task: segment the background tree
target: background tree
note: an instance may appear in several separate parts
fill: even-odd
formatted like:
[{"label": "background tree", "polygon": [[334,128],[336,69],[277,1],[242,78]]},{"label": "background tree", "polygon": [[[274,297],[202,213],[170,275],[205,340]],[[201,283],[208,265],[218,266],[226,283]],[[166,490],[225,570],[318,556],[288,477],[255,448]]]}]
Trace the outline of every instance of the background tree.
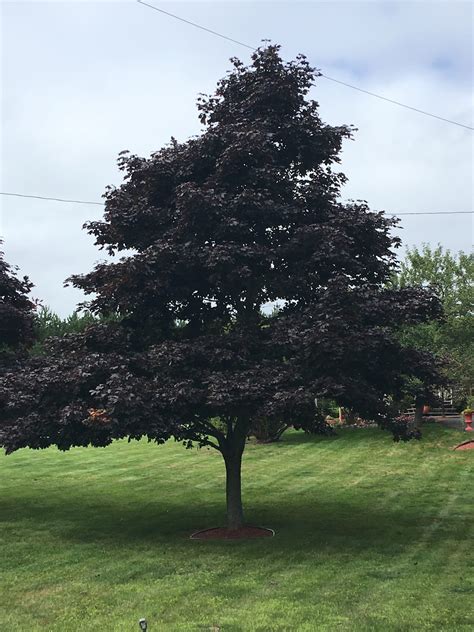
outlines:
[{"label": "background tree", "polygon": [[470,393],[474,384],[474,366],[472,360],[474,356],[474,256],[461,251],[455,254],[443,249],[439,244],[435,249],[426,244],[419,249],[415,247],[407,250],[406,255],[392,281],[392,287],[401,288],[409,286],[430,287],[439,297],[443,306],[444,318],[402,328],[401,339],[404,344],[426,350],[446,360],[445,371],[452,385],[463,397]]},{"label": "background tree", "polygon": [[[210,445],[221,453],[225,461],[228,527],[234,530],[242,526],[241,464],[246,438],[254,420],[265,419],[305,425],[315,424],[314,396],[332,397],[392,430],[396,438],[410,438],[410,428],[389,417],[385,397],[401,388],[405,373],[430,383],[438,377],[430,355],[401,345],[394,334],[402,323],[417,323],[439,313],[439,302],[424,289],[385,289],[396,260],[392,250],[400,241],[389,233],[396,222],[381,213],[371,213],[364,202],[340,203],[339,194],[346,177],[336,169],[343,139],[351,137],[350,127],[326,125],[319,117],[317,103],[306,97],[316,74],[302,55],[292,62],[282,62],[277,45],[256,51],[248,68],[234,58],[232,71],[218,83],[215,93],[197,100],[203,134],[181,144],[175,140],[146,159],[124,152],[118,162],[125,175],[123,185],[106,191],[104,220],[86,224],[98,245],[112,255],[127,249],[134,251],[115,262],[99,263],[91,273],[71,277],[70,282],[92,296],[86,307],[94,314],[118,314],[120,322],[93,325],[81,333],[49,341],[46,354],[3,380],[0,396],[3,405],[0,441],[9,453],[21,447],[104,445],[119,437],[142,437],[161,442],[172,436],[186,444]],[[276,300],[283,306],[269,325],[261,307]]]},{"label": "background tree", "polygon": [[113,321],[115,316],[111,315],[105,318],[99,315],[93,314],[87,310],[76,310],[70,315],[63,318],[53,311],[47,306],[40,306],[34,316],[34,320],[35,342],[31,349],[31,353],[36,354],[44,353],[47,339],[53,337],[58,337],[73,333],[82,333],[89,325]]},{"label": "background tree", "polygon": [[[17,355],[24,350],[34,341],[34,315],[35,305],[29,295],[33,286],[28,277],[18,278],[15,268],[11,267],[4,259],[4,253],[0,250],[0,368],[10,364]],[[2,241],[0,239],[0,248]]]}]

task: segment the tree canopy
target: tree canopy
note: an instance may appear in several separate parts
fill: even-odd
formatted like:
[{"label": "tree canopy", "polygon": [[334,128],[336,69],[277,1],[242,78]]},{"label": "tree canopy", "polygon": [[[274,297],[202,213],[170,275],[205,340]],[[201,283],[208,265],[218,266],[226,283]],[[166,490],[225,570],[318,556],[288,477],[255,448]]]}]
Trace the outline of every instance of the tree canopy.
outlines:
[{"label": "tree canopy", "polygon": [[[129,251],[118,259],[98,264],[90,273],[72,276],[68,281],[92,297],[86,306],[93,314],[114,314],[116,322],[92,325],[83,332],[48,341],[45,355],[33,359],[1,382],[0,400],[3,404],[0,443],[10,452],[22,447],[104,445],[119,437],[139,438],[144,436],[159,443],[170,438],[217,448],[224,457],[227,475],[227,512],[230,529],[243,524],[240,485],[241,460],[249,427],[262,418],[304,425],[315,423],[314,397],[332,397],[392,430],[396,438],[411,438],[411,428],[390,418],[386,397],[400,390],[408,374],[429,384],[439,377],[429,354],[400,344],[394,332],[403,324],[423,322],[440,314],[439,300],[424,288],[387,289],[385,284],[393,273],[398,239],[390,234],[396,221],[358,201],[340,202],[340,192],[346,177],[337,170],[343,140],[351,138],[351,127],[326,125],[319,117],[318,103],[307,96],[317,74],[302,55],[287,63],[281,59],[278,46],[271,45],[254,52],[249,67],[233,58],[231,71],[218,82],[215,94],[197,99],[202,134],[183,143],[175,140],[146,159],[123,151],[118,164],[124,175],[123,185],[106,189],[104,219],[85,225],[99,247],[114,255]],[[263,307],[278,300],[282,306],[271,321],[263,315]]]},{"label": "tree canopy", "polygon": [[[19,278],[16,270],[4,260],[4,253],[0,250],[0,367],[10,363],[15,354],[23,350],[31,344],[34,338],[34,315],[35,305],[30,296],[30,292],[33,285],[27,277]],[[0,239],[0,248],[2,243]]]},{"label": "tree canopy", "polygon": [[474,255],[462,252],[454,253],[443,249],[441,245],[433,248],[426,244],[419,248],[414,247],[407,249],[406,255],[392,281],[392,287],[399,288],[418,286],[431,288],[438,296],[443,306],[443,318],[403,328],[401,338],[404,344],[428,350],[436,355],[447,359],[445,370],[453,386],[463,394],[468,394],[474,385],[474,371],[472,359],[474,355]]}]

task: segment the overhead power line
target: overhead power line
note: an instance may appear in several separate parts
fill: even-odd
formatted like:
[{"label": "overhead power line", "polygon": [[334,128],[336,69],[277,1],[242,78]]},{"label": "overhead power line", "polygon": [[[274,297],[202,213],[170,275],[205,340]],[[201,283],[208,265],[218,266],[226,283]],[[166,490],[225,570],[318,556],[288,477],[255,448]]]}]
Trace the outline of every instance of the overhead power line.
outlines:
[{"label": "overhead power line", "polygon": [[32,198],[37,199],[54,201],[70,203],[84,204],[95,205],[99,205],[103,206],[105,204],[101,202],[79,200],[58,198],[54,197],[41,196],[35,195],[30,195],[17,193],[7,192],[0,192],[0,195],[8,196],[12,196],[24,198]]},{"label": "overhead power line", "polygon": [[470,130],[474,130],[474,127],[463,124],[420,109],[372,92],[356,86],[347,83],[324,74],[322,74],[323,77],[329,80],[379,99],[399,106],[416,112],[436,119],[462,127]]},{"label": "overhead power line", "polygon": [[[44,200],[61,202],[105,206],[104,202],[89,201],[72,199],[68,199],[52,197],[6,192],[0,192],[0,195],[7,196],[11,196],[23,198],[30,198]],[[473,210],[469,211],[419,211],[395,213],[385,213],[386,215],[397,216],[424,215],[442,215],[465,214],[474,214]]]},{"label": "overhead power line", "polygon": [[141,4],[157,11],[180,21],[221,38],[237,44],[241,46],[245,47],[255,52],[256,47],[250,45],[234,39],[211,29],[203,26],[191,21],[159,8],[155,6],[142,1],[143,0],[137,0],[137,2]]},{"label": "overhead power line", "polygon": [[[427,116],[470,130],[474,130],[474,127],[446,118],[387,97],[364,89],[345,82],[325,74],[324,72],[319,75],[331,81],[360,92],[398,106],[418,113]],[[199,24],[181,17],[173,13],[164,10],[141,0],[137,0],[138,3],[156,11],[206,32],[251,50],[254,51],[258,48],[235,39]]]},{"label": "overhead power line", "polygon": [[391,213],[386,213],[384,214],[396,216],[423,215],[442,215],[465,214],[474,214],[474,211],[422,211],[418,212],[417,211],[413,212]]}]

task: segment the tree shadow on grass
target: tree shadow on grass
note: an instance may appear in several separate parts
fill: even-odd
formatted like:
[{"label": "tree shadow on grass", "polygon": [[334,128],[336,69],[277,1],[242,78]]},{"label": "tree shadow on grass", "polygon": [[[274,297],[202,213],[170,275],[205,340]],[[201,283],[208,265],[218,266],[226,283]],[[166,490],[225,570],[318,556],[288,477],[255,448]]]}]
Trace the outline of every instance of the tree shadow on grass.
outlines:
[{"label": "tree shadow on grass", "polygon": [[[55,499],[23,497],[0,500],[0,529],[3,522],[10,525],[20,537],[22,529],[46,532],[50,538],[78,543],[103,545],[107,543],[134,545],[159,543],[164,544],[186,539],[195,530],[225,524],[222,503],[211,502],[207,505],[192,503],[151,502],[142,504],[134,500],[125,505],[119,500],[109,499],[104,491],[103,497],[95,495],[94,499],[66,497]],[[417,538],[432,518],[419,511],[415,504],[400,506],[371,506],[353,499],[318,499],[316,495],[311,502],[302,503],[301,499],[287,499],[272,506],[254,501],[247,506],[247,520],[249,524],[257,524],[275,529],[277,537],[256,542],[246,541],[245,545],[256,551],[263,546],[267,549],[290,548],[307,552],[312,549],[343,550],[347,553],[373,549],[383,550],[388,542],[402,544]],[[463,528],[461,520],[443,516],[443,530],[448,529],[453,533]],[[216,542],[198,542],[194,546],[217,546]],[[227,542],[219,545],[229,546]]]}]

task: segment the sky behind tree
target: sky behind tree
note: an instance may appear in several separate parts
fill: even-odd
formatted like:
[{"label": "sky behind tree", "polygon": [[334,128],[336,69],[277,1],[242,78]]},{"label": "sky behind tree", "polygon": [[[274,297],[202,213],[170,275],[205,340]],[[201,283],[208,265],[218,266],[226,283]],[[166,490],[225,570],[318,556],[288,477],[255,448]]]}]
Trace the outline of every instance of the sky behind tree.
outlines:
[{"label": "sky behind tree", "polygon": [[[121,183],[115,157],[124,148],[144,157],[167,143],[172,135],[181,141],[200,132],[195,103],[198,93],[211,91],[230,66],[228,58],[235,55],[248,62],[251,51],[182,23],[134,2],[3,2],[2,7],[2,191],[99,201],[106,185]],[[473,5],[469,2],[211,2],[149,2],[256,47],[264,37],[282,45],[282,54],[289,60],[302,51],[313,65],[335,78],[468,125],[473,125],[472,61],[473,35]],[[366,199],[372,208],[389,212],[464,211],[472,209],[473,185],[472,131],[394,106],[319,77],[310,95],[319,102],[322,119],[331,124],[354,124],[358,129],[353,140],[344,143],[341,168],[349,178],[342,199]],[[34,295],[63,315],[70,313],[82,297],[78,290],[62,287],[63,280],[72,273],[87,272],[103,255],[80,226],[87,220],[100,219],[102,207],[16,198],[1,198],[0,235],[4,237],[6,257],[35,282]],[[446,248],[469,251],[473,240],[473,215],[412,216],[402,218],[401,235],[407,245],[441,242]]]}]

